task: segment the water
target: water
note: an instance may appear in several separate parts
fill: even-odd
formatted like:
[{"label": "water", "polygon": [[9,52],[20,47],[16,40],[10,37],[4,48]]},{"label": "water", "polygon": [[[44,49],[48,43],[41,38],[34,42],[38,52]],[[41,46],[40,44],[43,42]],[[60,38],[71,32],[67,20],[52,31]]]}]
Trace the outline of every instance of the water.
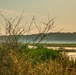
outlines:
[{"label": "water", "polygon": [[[42,34],[40,37],[39,34],[28,35],[28,36],[26,36],[24,35],[24,36],[21,36],[20,41],[25,43],[26,41],[31,43],[35,42],[36,43],[40,41],[40,43],[49,43],[50,44],[50,43],[56,43],[56,44],[76,44],[76,33],[49,33],[43,38],[44,34]],[[42,41],[41,38],[43,38]],[[41,40],[41,41],[40,40]]]},{"label": "water", "polygon": [[[62,40],[58,41],[57,40],[49,40],[48,42],[47,40],[42,40],[41,42],[40,40],[33,41],[33,40],[27,40],[26,38],[25,40],[21,39],[20,42],[26,43],[27,41],[28,43],[38,43],[39,42],[39,43],[46,43],[46,44],[76,44],[76,41],[62,41]],[[40,41],[40,42],[39,42]]]},{"label": "water", "polygon": [[69,59],[72,60],[76,61],[76,52],[69,52],[68,51],[67,56],[69,56]]}]

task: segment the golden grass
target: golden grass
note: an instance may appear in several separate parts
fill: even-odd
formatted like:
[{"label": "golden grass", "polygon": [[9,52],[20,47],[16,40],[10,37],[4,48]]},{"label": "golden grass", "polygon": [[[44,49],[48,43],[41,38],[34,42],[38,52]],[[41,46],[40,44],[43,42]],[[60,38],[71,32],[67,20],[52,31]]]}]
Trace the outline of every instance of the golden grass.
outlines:
[{"label": "golden grass", "polygon": [[23,59],[19,59],[19,57],[17,53],[14,53],[16,52],[12,50],[6,51],[8,50],[4,50],[4,52],[3,50],[1,54],[0,52],[1,57],[0,58],[0,75],[76,75],[76,64],[75,67],[71,67],[71,63],[70,65],[66,60],[68,59],[61,60],[63,59],[58,59],[54,60],[50,59],[50,60],[44,62],[40,62],[40,64],[38,61],[34,61],[30,59],[28,61]]}]

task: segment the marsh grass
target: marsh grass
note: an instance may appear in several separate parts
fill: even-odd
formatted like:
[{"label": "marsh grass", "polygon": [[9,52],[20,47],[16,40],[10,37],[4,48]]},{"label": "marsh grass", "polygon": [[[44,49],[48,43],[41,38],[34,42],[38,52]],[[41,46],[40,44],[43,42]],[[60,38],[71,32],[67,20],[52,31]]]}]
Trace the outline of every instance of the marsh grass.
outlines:
[{"label": "marsh grass", "polygon": [[[50,50],[43,48],[40,48],[32,50],[31,55],[30,54],[28,60],[24,58],[27,58],[28,52],[26,56],[26,53],[25,56],[22,58],[21,59],[19,58],[21,54],[18,53],[20,52],[16,52],[13,50],[0,49],[0,74],[3,75],[75,75],[76,73],[76,62],[73,62],[73,60],[71,61],[67,58],[69,57],[64,56],[66,57],[61,56],[61,53],[59,57],[58,58],[59,52],[58,55],[56,53],[58,52]],[[43,60],[40,56],[42,55],[43,56],[45,60]],[[24,52],[24,50],[23,50],[22,55]],[[53,58],[54,55],[54,60]],[[26,48],[22,48],[24,49]],[[51,54],[53,55],[50,55]]]}]

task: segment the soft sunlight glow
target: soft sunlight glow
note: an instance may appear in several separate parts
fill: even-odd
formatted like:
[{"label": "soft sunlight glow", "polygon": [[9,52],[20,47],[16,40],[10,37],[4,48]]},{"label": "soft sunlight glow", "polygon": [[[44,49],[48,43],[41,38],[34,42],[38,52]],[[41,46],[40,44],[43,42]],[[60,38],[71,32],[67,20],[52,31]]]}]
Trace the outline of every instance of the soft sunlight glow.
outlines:
[{"label": "soft sunlight glow", "polygon": [[[38,24],[40,24],[40,22],[45,22],[48,18],[48,14],[50,19],[51,18],[57,16],[55,23],[55,25],[56,27],[50,31],[54,32],[58,31],[58,30],[63,28],[65,29],[61,32],[76,32],[76,20],[75,22],[76,18],[76,0],[10,0],[12,1],[8,0],[1,0],[0,3],[0,13],[7,17],[15,17],[20,15],[23,9],[24,9],[24,14],[23,14],[25,18],[26,21],[27,19],[29,23],[30,22],[32,17],[35,16],[37,21],[38,21]],[[2,29],[1,23],[0,25],[0,29]],[[2,18],[1,20],[1,15],[0,17],[1,21],[3,22]],[[33,30],[36,32],[36,29]]]}]

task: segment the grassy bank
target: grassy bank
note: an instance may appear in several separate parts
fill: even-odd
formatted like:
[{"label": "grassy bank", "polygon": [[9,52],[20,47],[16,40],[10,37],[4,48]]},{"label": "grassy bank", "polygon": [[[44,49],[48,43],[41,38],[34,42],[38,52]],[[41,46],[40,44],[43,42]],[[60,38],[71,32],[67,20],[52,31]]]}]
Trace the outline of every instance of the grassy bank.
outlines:
[{"label": "grassy bank", "polygon": [[54,43],[50,44],[46,43],[47,44],[40,44],[43,45],[48,46],[59,47],[76,47],[76,44],[68,44],[70,43],[66,44],[67,43],[62,44],[58,44]]}]

